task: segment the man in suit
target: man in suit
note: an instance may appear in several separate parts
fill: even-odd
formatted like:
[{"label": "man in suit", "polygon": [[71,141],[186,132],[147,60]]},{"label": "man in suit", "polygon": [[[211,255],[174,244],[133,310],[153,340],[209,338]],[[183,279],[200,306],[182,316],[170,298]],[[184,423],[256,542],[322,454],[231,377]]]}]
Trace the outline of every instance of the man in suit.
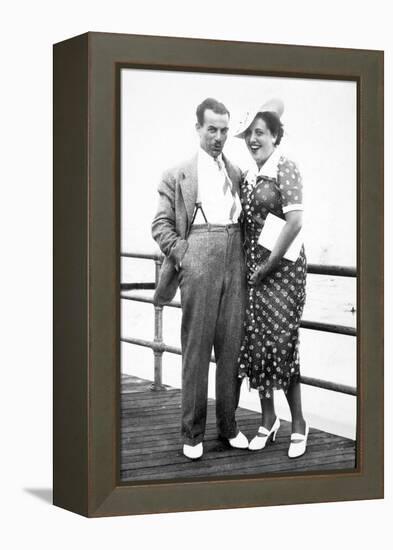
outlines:
[{"label": "man in suit", "polygon": [[[158,189],[159,197],[158,209],[152,225],[152,234],[165,256],[155,297],[155,305],[163,305],[171,301],[180,284],[182,315],[181,335],[182,355],[182,421],[183,453],[187,458],[196,459],[202,457],[206,419],[209,363],[213,347],[216,359],[216,417],[219,436],[227,440],[233,448],[248,448],[248,442],[237,426],[235,416],[240,390],[240,380],[237,374],[237,359],[240,347],[243,328],[246,286],[245,269],[239,220],[241,206],[239,197],[241,174],[240,169],[231,164],[222,152],[228,134],[229,112],[223,104],[212,98],[207,98],[196,109],[196,124],[200,145],[198,152],[192,159],[164,173]],[[201,206],[202,218],[197,206]]]}]

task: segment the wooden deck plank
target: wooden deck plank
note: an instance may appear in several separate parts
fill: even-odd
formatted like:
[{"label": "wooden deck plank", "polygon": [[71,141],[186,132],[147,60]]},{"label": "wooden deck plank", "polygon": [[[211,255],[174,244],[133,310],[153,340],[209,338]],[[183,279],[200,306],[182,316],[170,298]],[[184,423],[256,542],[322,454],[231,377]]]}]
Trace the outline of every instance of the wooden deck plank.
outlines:
[{"label": "wooden deck plank", "polygon": [[[289,444],[286,441],[281,444],[270,445],[264,449],[265,452],[233,449],[230,449],[226,446],[218,444],[205,445],[206,452],[204,462],[218,459],[223,460],[227,460],[234,465],[239,461],[243,461],[245,465],[250,465],[256,463],[260,464],[265,460],[281,456],[286,458]],[[139,462],[146,467],[168,464],[177,464],[184,463],[188,464],[188,460],[185,460],[178,446],[176,448],[162,449],[155,452],[144,454],[130,454],[122,456],[122,465],[130,467],[134,465],[137,469]],[[326,457],[331,456],[336,457],[339,451],[340,453],[353,450],[351,444],[345,442],[325,444],[322,443],[314,444],[310,441],[308,448],[309,457],[317,458],[324,453]]]},{"label": "wooden deck plank", "polygon": [[[217,461],[207,461],[200,466],[198,461],[192,462],[193,467],[191,471],[188,464],[173,466],[162,466],[158,467],[124,470],[124,478],[133,479],[180,479],[190,478],[230,476],[237,475],[250,475],[270,473],[285,473],[306,471],[307,472],[315,472],[322,469],[326,470],[337,469],[353,469],[351,455],[349,452],[338,460],[330,459],[332,460],[313,462],[307,461],[306,463],[301,459],[282,461],[275,459],[268,462],[250,465],[246,469],[242,463],[233,464],[229,462],[217,463]],[[201,463],[205,460],[202,458]],[[165,472],[163,476],[163,468]],[[197,464],[199,467],[195,468]]]},{"label": "wooden deck plank", "polygon": [[[134,438],[124,439],[122,443],[123,455],[131,454],[141,454],[155,452],[155,449],[161,449],[165,447],[172,448],[179,447],[180,441],[180,436],[176,437],[163,437],[158,435],[144,438],[140,436],[138,439]],[[323,435],[318,433],[314,435],[311,433],[309,440],[309,445],[326,444],[342,444],[334,436],[325,438]],[[209,430],[205,435],[205,444],[210,441],[214,441],[217,442],[216,435],[216,431]],[[289,442],[288,438],[282,438],[278,434],[274,447],[278,447],[283,444],[288,446]],[[353,441],[349,441],[349,445],[353,445]],[[255,433],[255,431],[251,433],[250,437]]]},{"label": "wooden deck plank", "polygon": [[198,471],[191,474],[190,470],[181,472],[178,469],[166,472],[166,478],[156,470],[152,472],[137,472],[124,470],[123,481],[145,481],[176,480],[181,481],[186,480],[204,478],[229,478],[234,477],[238,478],[242,476],[247,477],[257,477],[268,474],[286,474],[307,472],[308,473],[317,473],[326,471],[349,470],[353,470],[353,460],[349,458],[346,460],[341,460],[334,462],[324,463],[320,463],[316,466],[311,465],[303,466],[305,464],[295,463],[285,467],[281,464],[264,465],[263,470],[261,466],[245,470],[243,467],[239,468],[233,468],[229,467],[206,471]]},{"label": "wooden deck plank", "polygon": [[[168,442],[176,445],[181,441],[178,425],[176,428],[166,429],[159,432],[149,432],[139,431],[128,435],[123,438],[123,449],[132,448],[132,447],[143,450],[139,445],[144,442],[145,446],[163,444]],[[309,435],[309,443],[318,443],[341,442],[343,439],[335,435],[321,432],[317,430],[311,429]],[[282,440],[285,444],[289,444],[290,430],[290,425],[285,421],[281,421],[281,426],[277,434],[275,446],[279,446]],[[244,421],[239,424],[243,432],[250,437],[254,436],[257,430],[258,425],[255,421],[245,422]],[[205,437],[205,442],[213,440],[218,443],[217,436],[217,432],[215,426],[206,428]],[[352,445],[353,441],[344,439],[344,441],[349,441]]]},{"label": "wooden deck plank", "polygon": [[[123,376],[121,396],[121,481],[156,480],[248,475],[307,471],[346,470],[355,468],[355,441],[311,428],[306,455],[295,460],[287,457],[291,426],[288,421],[282,421],[275,444],[269,444],[263,451],[257,452],[233,449],[225,442],[218,439],[215,423],[215,400],[208,399],[208,412],[203,457],[197,461],[191,461],[183,456],[180,435],[181,390],[168,387],[162,391],[151,391],[151,382],[133,377]],[[260,422],[260,413],[239,407],[237,417],[240,428],[250,438],[254,437]]]},{"label": "wooden deck plank", "polygon": [[[180,455],[179,443],[167,442],[159,445],[151,446],[141,449],[124,449],[122,455],[122,463],[128,462],[132,465],[132,462],[143,461],[150,464],[156,457],[164,459],[169,456],[175,462],[174,451]],[[344,449],[352,449],[352,442],[342,441],[338,442],[334,441],[327,443],[322,440],[314,441],[311,438],[308,445],[308,450],[313,453],[316,452],[318,447],[323,450],[328,451],[332,450],[336,451]],[[276,442],[269,454],[278,453],[286,455],[289,445],[289,440],[282,440],[282,443]],[[242,455],[243,459],[249,460],[249,455],[256,455],[261,453],[256,451],[254,452],[247,451],[247,456],[244,455],[245,451],[231,450],[230,458]],[[221,446],[217,444],[214,449],[210,449],[209,459],[218,456],[214,453],[223,453],[230,449],[226,446]],[[205,439],[205,449],[207,444]]]}]

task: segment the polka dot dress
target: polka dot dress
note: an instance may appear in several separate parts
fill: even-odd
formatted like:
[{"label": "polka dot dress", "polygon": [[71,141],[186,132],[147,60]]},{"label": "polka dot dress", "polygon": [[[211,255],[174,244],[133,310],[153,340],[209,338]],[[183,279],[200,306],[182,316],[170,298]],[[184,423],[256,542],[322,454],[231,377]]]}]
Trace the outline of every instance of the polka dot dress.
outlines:
[{"label": "polka dot dress", "polygon": [[298,380],[300,374],[299,363],[299,327],[305,300],[305,289],[307,265],[303,246],[296,263],[283,258],[274,272],[267,276],[257,288],[250,283],[250,277],[254,269],[268,259],[270,251],[261,246],[257,242],[269,211],[285,220],[284,212],[292,210],[302,209],[302,186],[301,177],[295,164],[281,155],[277,163],[277,177],[258,176],[253,184],[244,180],[241,189],[241,198],[245,216],[245,243],[248,289],[245,326],[245,333],[238,360],[239,377],[249,377],[250,387],[258,389],[261,397],[270,398],[274,389],[283,389],[286,393],[292,381]]}]

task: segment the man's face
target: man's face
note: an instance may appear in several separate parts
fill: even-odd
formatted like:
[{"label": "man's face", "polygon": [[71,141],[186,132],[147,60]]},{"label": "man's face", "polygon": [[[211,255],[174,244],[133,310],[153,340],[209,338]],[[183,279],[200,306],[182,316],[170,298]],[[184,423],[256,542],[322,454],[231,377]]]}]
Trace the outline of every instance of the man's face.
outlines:
[{"label": "man's face", "polygon": [[202,126],[197,122],[196,127],[199,135],[201,148],[207,153],[214,158],[218,157],[222,151],[228,134],[229,114],[218,114],[207,108],[204,113],[204,121]]}]

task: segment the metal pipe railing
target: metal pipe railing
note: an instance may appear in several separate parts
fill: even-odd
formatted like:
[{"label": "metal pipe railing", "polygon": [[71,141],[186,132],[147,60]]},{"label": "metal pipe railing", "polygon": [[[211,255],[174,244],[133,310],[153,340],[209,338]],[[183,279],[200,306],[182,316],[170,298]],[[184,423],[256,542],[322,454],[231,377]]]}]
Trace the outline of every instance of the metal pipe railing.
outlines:
[{"label": "metal pipe railing", "polygon": [[[310,377],[302,376],[300,378],[301,383],[323,389],[355,396],[357,395],[356,388],[350,386]],[[145,347],[152,349],[155,355],[158,354],[163,354],[165,351],[173,354],[182,355],[181,349],[176,347],[166,345],[162,342],[158,343],[136,338],[129,338],[123,337],[121,341],[128,343]],[[213,354],[211,358],[212,364],[216,362]],[[160,389],[155,387],[151,389]]]},{"label": "metal pipe railing", "polygon": [[137,290],[154,290],[156,286],[156,282],[143,282],[139,283],[121,283],[120,288],[122,291]]},{"label": "metal pipe railing", "polygon": [[[163,307],[154,305],[154,342],[136,338],[122,337],[120,341],[149,348],[154,352],[154,381],[151,387],[152,390],[159,390],[163,388],[162,379],[162,357],[164,352],[181,355],[181,349],[176,347],[166,345],[163,341],[162,335],[163,323]],[[152,254],[133,252],[124,252],[120,255],[127,258],[155,260],[155,283],[122,283],[121,290],[152,289],[157,285],[161,266],[164,256],[159,253]],[[354,387],[315,378],[301,376],[301,383],[323,389],[356,396],[358,391]],[[307,273],[323,275],[351,277],[356,277],[356,269],[351,267],[308,264]],[[356,336],[356,328],[346,326],[303,320],[300,325],[302,328],[352,336]],[[153,304],[153,299],[149,296],[121,293],[121,299]],[[172,301],[167,307],[181,308],[180,302]],[[215,362],[214,354],[210,362]]]},{"label": "metal pipe railing", "polygon": [[[163,337],[163,308],[159,306],[154,306],[154,313],[155,326],[154,331],[154,340],[155,348],[153,349],[154,357],[154,381],[152,385],[152,390],[158,390],[163,389],[162,380],[162,358],[163,354],[162,347],[164,346]],[[155,260],[155,277],[156,285],[158,280],[161,266],[161,260]]]},{"label": "metal pipe railing", "polygon": [[[336,276],[353,277],[357,277],[356,268],[348,266],[327,265],[321,264],[307,264],[307,272],[311,274]],[[164,255],[159,252],[153,253],[126,252],[122,252],[120,255],[125,258],[142,259],[146,259],[158,261],[163,261]]]},{"label": "metal pipe railing", "polygon": [[[325,323],[303,320],[300,326],[303,328],[333,333],[341,334],[345,335],[356,336],[356,330],[355,328],[343,325]],[[121,294],[121,298],[125,300],[135,301],[145,303],[153,304],[153,299],[149,296],[131,294],[127,295],[125,294]],[[181,303],[177,301],[173,301],[166,307],[181,308]]]}]

